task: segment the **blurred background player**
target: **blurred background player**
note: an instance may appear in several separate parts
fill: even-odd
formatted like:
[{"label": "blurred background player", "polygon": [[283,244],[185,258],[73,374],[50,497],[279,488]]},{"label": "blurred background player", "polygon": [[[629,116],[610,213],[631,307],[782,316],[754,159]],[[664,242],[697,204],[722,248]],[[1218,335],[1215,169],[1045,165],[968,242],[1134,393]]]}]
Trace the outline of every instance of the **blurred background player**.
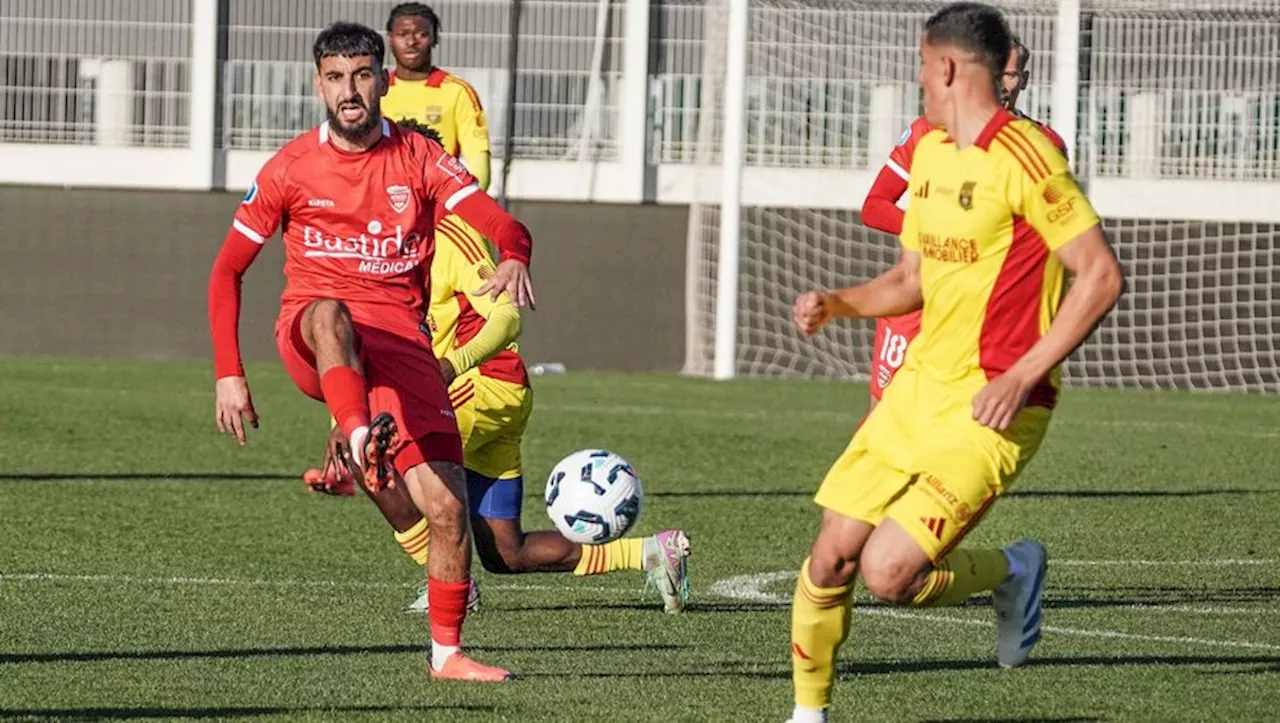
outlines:
[{"label": "blurred background player", "polygon": [[435,540],[426,580],[434,603],[429,616],[432,643],[428,666],[432,678],[492,682],[511,679],[509,671],[480,664],[460,653],[460,640],[469,592],[471,546],[461,442],[446,385],[422,323],[427,310],[425,292],[435,223],[452,211],[486,232],[503,251],[503,260],[475,293],[508,294],[519,304],[534,303],[527,267],[533,246],[527,230],[481,191],[466,169],[435,142],[391,124],[381,116],[380,100],[387,88],[383,39],[374,29],[338,22],[319,33],[314,44],[315,90],[325,104],[328,120],[285,145],[266,162],[238,209],[209,279],[209,312],[216,368],[216,417],[219,428],[245,443],[245,423],[258,425],[239,354],[238,329],[242,277],[267,240],[283,225],[286,284],[276,325],[277,346],[287,372],[301,391],[327,405],[351,451],[349,458],[371,496],[393,492],[431,522]]},{"label": "blurred background player", "polygon": [[384,115],[394,121],[412,120],[430,127],[438,134],[440,143],[448,153],[460,159],[477,180],[482,190],[488,190],[490,175],[490,145],[487,120],[478,95],[470,84],[433,64],[433,55],[440,42],[441,21],[434,10],[425,4],[413,2],[397,5],[390,13],[386,28],[395,65],[387,95],[383,102]]},{"label": "blurred background player", "polygon": [[793,599],[791,635],[795,723],[826,722],[834,685],[836,652],[850,631],[853,586],[858,575],[875,597],[895,605],[932,606],[960,604],[976,593],[991,591],[996,615],[996,659],[1003,668],[1023,664],[1039,639],[1047,554],[1040,542],[1024,538],[1000,550],[957,547],[1032,459],[1045,434],[1058,393],[1060,363],[1086,338],[1123,292],[1123,275],[1093,209],[1078,187],[1063,156],[1037,125],[1002,108],[1001,78],[1012,50],[1012,36],[1000,11],[979,3],[955,3],[930,16],[922,35],[920,80],[929,130],[915,147],[898,264],[875,279],[850,289],[805,292],[794,302],[793,319],[801,334],[815,334],[832,318],[881,318],[923,309],[921,328],[904,366],[823,480],[814,501],[824,509],[820,531],[800,572]]},{"label": "blurred background player", "polygon": [[[864,202],[861,216],[864,225],[896,236],[901,233],[913,152],[920,139],[931,129],[922,115],[910,124],[872,185]],[[873,410],[904,360],[911,341],[919,331],[921,311],[915,311],[904,315],[877,319],[872,352],[868,412]],[[1017,110],[1016,104],[1029,79],[1027,68],[1030,58],[1030,50],[1016,38],[1002,75],[1002,105],[1010,112],[1026,117]],[[1065,144],[1059,135],[1045,124],[1037,123],[1063,155],[1067,154]]]},{"label": "blurred background player", "polygon": [[[523,487],[521,443],[534,404],[527,373],[516,342],[521,328],[520,312],[504,294],[495,299],[473,293],[493,276],[493,262],[482,236],[450,215],[437,224],[436,252],[432,261],[428,324],[462,437],[474,542],[483,566],[492,573],[569,572],[584,576],[622,570],[646,571],[663,598],[667,612],[681,612],[688,597],[686,558],[690,551],[688,538],[682,530],[668,530],[646,538],[624,538],[601,545],[585,545],[569,541],[556,531],[523,532],[521,522]],[[428,564],[429,526],[407,497],[396,497],[393,491],[374,499],[397,531],[396,540],[419,565]],[[334,433],[329,440],[329,455],[348,455],[341,433]],[[416,612],[429,610],[429,591],[425,588],[408,610]],[[321,491],[333,493],[354,489],[354,480],[346,474],[339,483]],[[434,138],[433,130],[409,120],[402,125]],[[479,597],[473,580],[470,602],[474,610]],[[345,465],[326,463],[326,469],[341,474]]]}]

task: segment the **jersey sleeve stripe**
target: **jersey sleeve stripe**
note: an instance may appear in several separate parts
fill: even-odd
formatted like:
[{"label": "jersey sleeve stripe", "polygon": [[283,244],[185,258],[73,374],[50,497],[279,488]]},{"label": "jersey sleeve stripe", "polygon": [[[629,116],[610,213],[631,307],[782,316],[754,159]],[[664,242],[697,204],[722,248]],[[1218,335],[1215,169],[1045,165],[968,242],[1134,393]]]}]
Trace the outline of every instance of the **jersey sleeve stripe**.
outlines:
[{"label": "jersey sleeve stripe", "polygon": [[448,75],[443,82],[446,84],[455,85],[461,88],[467,96],[476,110],[482,109],[477,92],[468,83]]},{"label": "jersey sleeve stripe", "polygon": [[900,165],[892,159],[890,159],[884,164],[904,181],[909,181],[910,179],[909,173]]},{"label": "jersey sleeve stripe", "polygon": [[472,241],[472,240],[465,231],[451,224],[447,232],[448,236],[459,249],[470,264],[477,264],[484,260],[485,255],[481,251]]},{"label": "jersey sleeve stripe", "polygon": [[470,256],[474,256],[475,260],[471,263],[477,263],[485,259],[488,255],[485,250],[480,247],[472,236],[463,228],[457,223],[447,217],[440,223],[449,225],[451,231],[455,233],[458,241],[470,251]]},{"label": "jersey sleeve stripe", "polygon": [[1017,160],[1024,170],[1034,183],[1038,183],[1043,179],[1043,175],[1039,173],[1038,169],[1025,157],[1024,152],[1010,141],[1002,134],[998,134],[996,140]]},{"label": "jersey sleeve stripe", "polygon": [[1035,147],[1031,140],[1025,136],[1022,132],[1010,126],[1006,126],[1001,132],[1007,133],[1010,140],[1024,149],[1033,164],[1046,177],[1051,173],[1048,165]]},{"label": "jersey sleeve stripe", "polygon": [[438,232],[451,242],[462,254],[469,264],[475,264],[479,262],[479,258],[473,249],[463,242],[463,240],[459,237],[464,235],[457,229],[450,226],[442,221],[437,227]]},{"label": "jersey sleeve stripe", "polygon": [[461,189],[451,195],[444,203],[445,209],[452,212],[457,205],[459,203],[480,190],[478,184],[473,183]]},{"label": "jersey sleeve stripe", "polygon": [[266,242],[263,235],[252,229],[238,219],[233,219],[232,225],[234,229],[247,238],[255,243],[262,245]]}]

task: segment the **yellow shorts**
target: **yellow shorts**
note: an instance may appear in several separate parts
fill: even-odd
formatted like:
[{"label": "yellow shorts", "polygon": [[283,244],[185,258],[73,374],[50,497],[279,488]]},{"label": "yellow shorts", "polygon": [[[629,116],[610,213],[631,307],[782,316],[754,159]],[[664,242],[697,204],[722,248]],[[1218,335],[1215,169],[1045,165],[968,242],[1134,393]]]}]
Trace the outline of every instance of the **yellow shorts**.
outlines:
[{"label": "yellow shorts", "polygon": [[1043,407],[1024,407],[1010,428],[1000,433],[980,425],[972,419],[972,400],[982,382],[951,386],[924,378],[913,370],[902,369],[889,386],[882,401],[858,429],[848,447],[829,470],[816,495],[816,503],[842,515],[876,525],[888,517],[907,530],[933,561],[943,556],[975,526],[997,498],[1004,493],[1035,454],[1048,427],[1051,411]]},{"label": "yellow shorts", "polygon": [[521,443],[532,409],[533,400],[531,388],[483,376],[474,369],[455,379],[449,390],[463,444],[465,468],[491,479],[513,479],[522,475]]}]

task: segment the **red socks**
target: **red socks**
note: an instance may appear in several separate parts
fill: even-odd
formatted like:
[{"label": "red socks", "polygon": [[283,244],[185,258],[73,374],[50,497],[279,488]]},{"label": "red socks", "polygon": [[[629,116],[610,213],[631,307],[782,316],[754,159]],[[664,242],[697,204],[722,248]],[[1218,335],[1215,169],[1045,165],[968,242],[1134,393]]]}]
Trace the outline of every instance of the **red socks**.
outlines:
[{"label": "red socks", "polygon": [[342,430],[345,437],[349,439],[355,430],[370,423],[370,415],[364,377],[352,367],[339,366],[330,369],[321,376],[320,383],[327,407]]},{"label": "red socks", "polygon": [[432,641],[438,644],[456,647],[460,645],[461,628],[465,618],[470,588],[469,578],[456,582],[445,582],[433,577],[428,577],[429,617]]}]

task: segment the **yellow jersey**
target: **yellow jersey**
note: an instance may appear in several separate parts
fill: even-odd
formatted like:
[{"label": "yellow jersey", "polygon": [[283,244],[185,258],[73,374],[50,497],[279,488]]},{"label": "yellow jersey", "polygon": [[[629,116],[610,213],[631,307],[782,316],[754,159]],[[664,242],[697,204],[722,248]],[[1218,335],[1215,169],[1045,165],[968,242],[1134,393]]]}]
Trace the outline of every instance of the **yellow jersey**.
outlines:
[{"label": "yellow jersey", "polygon": [[487,120],[476,91],[465,81],[437,67],[431,71],[425,80],[413,81],[396,78],[393,72],[388,91],[381,103],[383,115],[394,122],[406,119],[415,120],[430,127],[439,134],[445,151],[458,158],[478,158],[480,154],[490,152]]},{"label": "yellow jersey", "polygon": [[[479,333],[495,307],[511,303],[505,293],[493,301],[488,294],[477,296],[472,293],[496,272],[493,257],[485,240],[454,215],[443,217],[436,226],[435,251],[430,270],[430,297],[427,322],[435,355],[442,360],[451,351],[462,347]],[[496,354],[478,365],[481,376],[527,386],[527,373],[516,342],[512,341]]]},{"label": "yellow jersey", "polygon": [[[1008,369],[1045,334],[1057,313],[1065,288],[1065,271],[1053,253],[1100,221],[1070,172],[1065,158],[1036,123],[1001,110],[996,113],[972,146],[960,150],[944,130],[936,129],[923,136],[915,150],[909,186],[910,199],[901,234],[901,246],[921,254],[921,281],[924,302],[920,333],[910,346],[903,366],[947,384],[977,387]],[[1056,368],[1031,392],[1027,404],[1052,408],[1056,402],[1060,374]]]}]

